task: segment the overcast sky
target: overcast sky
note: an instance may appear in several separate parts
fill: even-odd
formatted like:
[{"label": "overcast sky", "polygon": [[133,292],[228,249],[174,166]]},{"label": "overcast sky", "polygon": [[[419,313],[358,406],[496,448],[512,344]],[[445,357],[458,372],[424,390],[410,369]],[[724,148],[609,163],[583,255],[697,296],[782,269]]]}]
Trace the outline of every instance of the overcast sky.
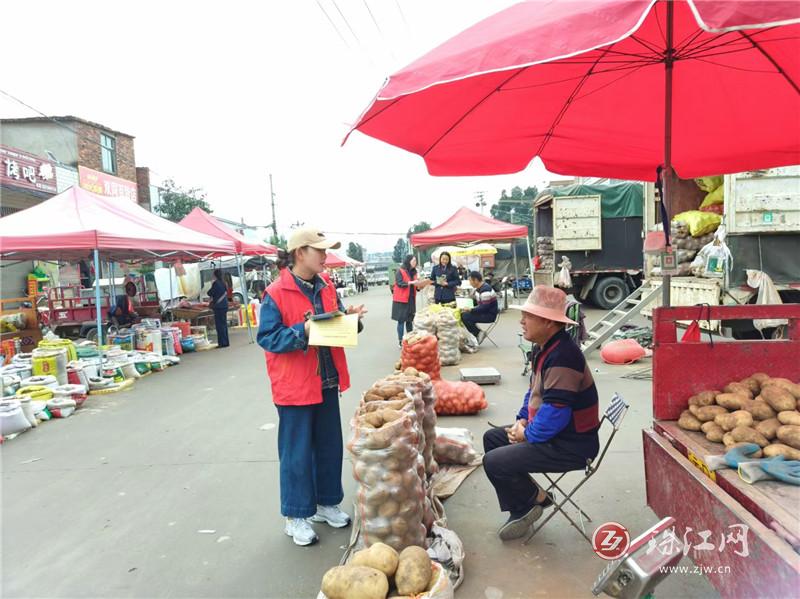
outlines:
[{"label": "overcast sky", "polygon": [[[475,191],[487,191],[487,201],[499,197],[500,189],[540,184],[551,177],[539,163],[514,176],[467,178],[435,178],[428,175],[421,158],[356,132],[343,148],[339,145],[348,128],[375,95],[385,77],[473,23],[513,3],[506,0],[292,0],[262,2],[98,1],[30,0],[3,4],[3,89],[48,115],[75,115],[136,136],[136,164],[150,167],[160,178],[173,178],[184,187],[204,187],[216,215],[253,224],[270,223],[268,173],[273,173],[279,232],[288,234],[291,223],[300,222],[330,231],[362,233],[354,237],[338,235],[345,241],[358,240],[370,251],[391,249],[397,237],[363,235],[370,232],[399,233],[422,219],[437,225],[462,205],[474,206]],[[1,117],[37,116],[30,110],[0,95]]]}]

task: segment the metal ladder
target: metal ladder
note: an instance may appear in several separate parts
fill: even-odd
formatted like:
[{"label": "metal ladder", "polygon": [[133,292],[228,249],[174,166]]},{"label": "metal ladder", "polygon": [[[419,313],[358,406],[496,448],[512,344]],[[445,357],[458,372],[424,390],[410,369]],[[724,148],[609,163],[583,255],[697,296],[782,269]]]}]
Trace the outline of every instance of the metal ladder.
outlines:
[{"label": "metal ladder", "polygon": [[645,290],[644,286],[638,287],[615,308],[610,311],[597,323],[589,329],[588,334],[589,339],[581,346],[582,352],[586,355],[599,347],[618,330],[635,316],[655,298],[661,292],[661,284]]}]

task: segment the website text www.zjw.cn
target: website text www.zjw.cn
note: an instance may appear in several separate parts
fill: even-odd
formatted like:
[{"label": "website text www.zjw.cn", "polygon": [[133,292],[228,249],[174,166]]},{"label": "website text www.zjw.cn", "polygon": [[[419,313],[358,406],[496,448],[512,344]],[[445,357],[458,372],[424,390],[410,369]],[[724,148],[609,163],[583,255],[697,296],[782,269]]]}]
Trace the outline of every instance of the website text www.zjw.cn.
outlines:
[{"label": "website text www.zjw.cn", "polygon": [[667,566],[659,568],[662,574],[668,574],[697,575],[704,576],[717,574],[726,575],[731,573],[731,566],[696,566],[687,565],[683,566]]}]

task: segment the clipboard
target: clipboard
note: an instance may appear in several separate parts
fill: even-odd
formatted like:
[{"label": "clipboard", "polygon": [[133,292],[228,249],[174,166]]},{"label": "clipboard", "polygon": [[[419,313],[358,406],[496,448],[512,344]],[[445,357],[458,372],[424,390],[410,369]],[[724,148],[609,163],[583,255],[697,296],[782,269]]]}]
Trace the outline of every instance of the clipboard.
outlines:
[{"label": "clipboard", "polygon": [[[337,310],[338,314],[327,313],[331,315],[326,318],[310,318],[309,339],[308,346],[340,347],[345,348],[358,347],[358,314],[343,314]],[[321,314],[316,316],[326,316]]]},{"label": "clipboard", "polygon": [[343,316],[345,314],[339,310],[335,310],[333,311],[327,312],[319,314],[313,314],[309,316],[309,320],[314,321],[322,321],[331,319],[339,316]]}]

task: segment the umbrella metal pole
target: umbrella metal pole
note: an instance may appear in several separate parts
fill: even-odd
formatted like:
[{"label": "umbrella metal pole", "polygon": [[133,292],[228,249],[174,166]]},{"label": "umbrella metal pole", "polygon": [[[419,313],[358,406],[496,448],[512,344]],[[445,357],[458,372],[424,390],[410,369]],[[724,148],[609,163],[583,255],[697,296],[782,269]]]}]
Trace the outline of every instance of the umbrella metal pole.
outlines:
[{"label": "umbrella metal pole", "polygon": [[518,267],[516,248],[516,245],[514,241],[512,241],[512,252],[516,281],[516,285],[513,290],[513,295],[516,299],[519,288],[520,282]]},{"label": "umbrella metal pole", "polygon": [[103,343],[102,321],[101,312],[101,290],[100,267],[99,250],[95,247],[94,252],[95,282],[95,301],[96,315],[97,337],[97,342],[99,348]]},{"label": "umbrella metal pole", "polygon": [[531,281],[532,287],[534,283],[534,272],[531,251],[531,243],[530,236],[526,236],[528,262],[528,268],[530,272]]},{"label": "umbrella metal pole", "polygon": [[[665,138],[663,184],[664,196],[661,200],[664,204],[665,212],[670,219],[671,211],[671,201],[672,187],[671,183],[672,173],[671,155],[672,149],[673,74],[674,52],[673,42],[674,10],[673,2],[667,2],[665,68]],[[671,274],[662,274],[662,306],[668,308],[671,304]],[[669,223],[664,223],[665,230],[669,227]]]}]

